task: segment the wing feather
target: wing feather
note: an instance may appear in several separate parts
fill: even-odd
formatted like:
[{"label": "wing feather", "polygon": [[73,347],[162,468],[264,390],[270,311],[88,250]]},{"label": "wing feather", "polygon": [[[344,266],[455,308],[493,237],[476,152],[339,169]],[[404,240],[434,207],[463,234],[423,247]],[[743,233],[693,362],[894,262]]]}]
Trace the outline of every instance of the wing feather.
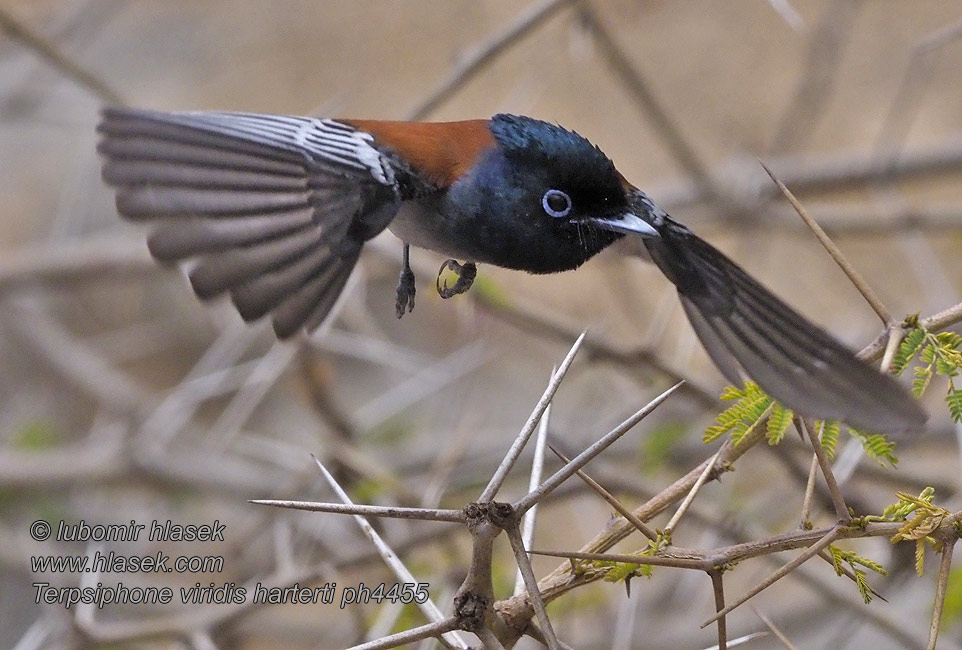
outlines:
[{"label": "wing feather", "polygon": [[190,142],[151,136],[145,133],[126,135],[111,133],[111,129],[105,129],[102,122],[101,131],[105,138],[98,144],[98,151],[110,162],[135,162],[139,161],[202,166],[208,169],[223,169],[277,174],[300,178],[304,175],[303,160],[290,161],[283,157],[261,150],[251,153],[241,146],[230,149],[203,144],[196,138]]},{"label": "wing feather", "polygon": [[233,248],[221,253],[208,254],[189,274],[191,283],[198,296],[204,299],[218,295],[261,274],[272,272],[298,260],[313,250],[326,251],[330,254],[325,235],[319,228],[314,227],[304,231],[296,232],[288,236],[249,246]]},{"label": "wing feather", "polygon": [[125,160],[105,163],[102,176],[110,185],[143,185],[232,190],[238,188],[249,190],[287,191],[303,192],[307,190],[307,180],[301,176],[253,170],[235,169],[198,164],[187,160],[171,166],[170,161],[145,160]]},{"label": "wing feather", "polygon": [[299,192],[248,190],[242,186],[215,190],[147,184],[122,189],[117,192],[117,210],[128,219],[137,220],[176,217],[208,216],[215,217],[241,216],[285,211],[309,205],[309,198],[306,191]]},{"label": "wing feather", "polygon": [[259,275],[246,282],[231,289],[231,298],[243,318],[248,321],[255,320],[265,315],[280,304],[286,296],[293,294],[312,278],[325,272],[336,261],[325,248],[311,251],[300,259],[273,272]]},{"label": "wing feather", "polygon": [[385,228],[401,204],[390,165],[372,144],[372,136],[352,126],[331,120],[305,117],[213,112],[167,113],[126,109],[105,109],[99,129],[102,138],[97,148],[105,158],[103,179],[117,189],[117,209],[127,220],[160,222],[147,240],[153,256],[163,261],[196,260],[189,276],[193,289],[203,300],[228,292],[243,318],[252,320],[273,312],[276,331],[288,337],[304,326],[317,327],[330,310],[352,271],[363,242]]},{"label": "wing feather", "polygon": [[271,312],[274,330],[280,338],[285,338],[306,325],[315,327],[320,324],[329,312],[350,274],[350,270],[356,260],[356,255],[352,258],[335,260],[334,264],[326,267],[295,291],[286,297],[280,305]]},{"label": "wing feather", "polygon": [[164,262],[177,261],[207,253],[221,252],[232,248],[265,242],[309,227],[314,224],[314,212],[307,206],[289,212],[237,217],[230,219],[185,219],[159,225],[148,238],[148,247],[153,256]]}]

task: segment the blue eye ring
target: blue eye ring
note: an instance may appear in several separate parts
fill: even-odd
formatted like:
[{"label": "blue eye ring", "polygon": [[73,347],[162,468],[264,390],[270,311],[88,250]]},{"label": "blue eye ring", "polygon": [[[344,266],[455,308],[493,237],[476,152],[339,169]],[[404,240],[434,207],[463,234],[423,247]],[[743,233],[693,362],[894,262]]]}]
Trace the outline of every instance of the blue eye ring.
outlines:
[{"label": "blue eye ring", "polygon": [[554,218],[562,218],[567,216],[570,212],[572,208],[572,202],[569,196],[565,192],[555,189],[550,189],[543,195],[542,206],[546,214]]}]

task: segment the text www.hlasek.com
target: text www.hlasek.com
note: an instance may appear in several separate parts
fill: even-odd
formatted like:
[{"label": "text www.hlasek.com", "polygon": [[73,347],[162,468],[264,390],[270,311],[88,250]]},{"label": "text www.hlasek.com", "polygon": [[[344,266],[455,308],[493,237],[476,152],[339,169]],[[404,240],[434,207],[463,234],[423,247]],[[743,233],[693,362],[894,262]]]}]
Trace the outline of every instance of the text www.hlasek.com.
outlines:
[{"label": "text www.hlasek.com", "polygon": [[192,573],[221,572],[224,567],[224,558],[220,556],[178,556],[174,558],[161,552],[146,556],[117,554],[111,551],[105,554],[98,551],[93,555],[65,555],[61,556],[47,555],[31,556],[31,568],[34,573],[155,573]]}]

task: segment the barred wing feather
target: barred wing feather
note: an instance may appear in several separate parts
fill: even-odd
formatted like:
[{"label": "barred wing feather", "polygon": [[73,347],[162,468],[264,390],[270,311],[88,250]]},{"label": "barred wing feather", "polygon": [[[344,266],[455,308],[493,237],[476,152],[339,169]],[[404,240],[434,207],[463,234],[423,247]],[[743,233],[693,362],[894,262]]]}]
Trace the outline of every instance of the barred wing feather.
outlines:
[{"label": "barred wing feather", "polygon": [[126,219],[158,222],[147,241],[152,254],[162,261],[196,260],[189,277],[197,296],[206,299],[228,292],[244,320],[254,320],[270,313],[279,337],[289,337],[302,328],[313,329],[323,321],[349,277],[364,242],[385,228],[401,205],[390,166],[371,143],[371,136],[334,120],[303,117],[211,112],[167,113],[113,108],[105,110],[98,129],[102,137],[98,149],[106,160],[103,170],[104,181],[117,188],[117,209]]}]

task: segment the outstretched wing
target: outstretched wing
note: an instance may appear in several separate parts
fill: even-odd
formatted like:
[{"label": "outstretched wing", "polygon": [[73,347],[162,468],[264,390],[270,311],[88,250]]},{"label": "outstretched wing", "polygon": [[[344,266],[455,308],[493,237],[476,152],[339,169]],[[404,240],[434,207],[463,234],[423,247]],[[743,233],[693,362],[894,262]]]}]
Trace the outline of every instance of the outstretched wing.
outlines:
[{"label": "outstretched wing", "polygon": [[927,417],[917,402],[893,379],[860,360],[833,337],[807,320],[769,291],[718,250],[666,215],[659,231],[662,237],[644,240],[654,261],[677,287],[686,314],[709,355],[728,380],[738,384],[748,378],[753,379],[769,394],[790,408],[808,417],[842,421],[852,426],[878,432],[897,432],[921,428]]},{"label": "outstretched wing", "polygon": [[151,253],[161,261],[197,260],[189,274],[193,289],[202,300],[228,292],[244,320],[255,320],[270,313],[278,336],[285,339],[304,327],[312,331],[324,320],[351,273],[363,243],[384,229],[399,209],[400,200],[391,167],[374,146],[370,135],[339,121],[302,117],[216,112],[167,113],[114,108],[106,109],[98,129],[102,136],[98,149],[106,158],[102,177],[117,190],[117,209],[126,219],[162,221],[147,240]]}]

